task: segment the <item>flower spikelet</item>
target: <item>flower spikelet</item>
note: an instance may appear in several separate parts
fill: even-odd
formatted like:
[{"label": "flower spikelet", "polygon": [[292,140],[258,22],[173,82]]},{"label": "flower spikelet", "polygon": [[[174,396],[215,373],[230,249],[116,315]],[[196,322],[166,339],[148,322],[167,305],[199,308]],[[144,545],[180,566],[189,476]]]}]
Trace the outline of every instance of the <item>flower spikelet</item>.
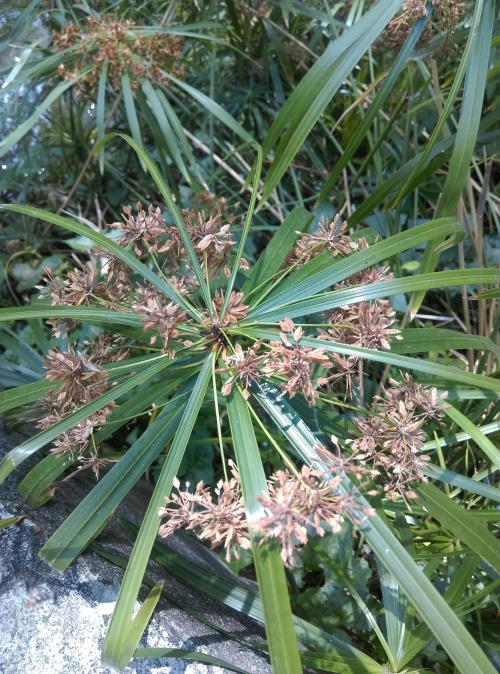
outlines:
[{"label": "flower spikelet", "polygon": [[340,532],[345,514],[352,509],[352,498],[348,495],[341,495],[336,492],[341,477],[331,477],[303,465],[299,478],[287,471],[279,471],[273,475],[269,482],[269,495],[257,497],[268,514],[257,523],[256,530],[265,540],[273,539],[279,541],[283,562],[290,567],[296,566],[296,544],[305,545],[310,535],[324,536],[327,530],[336,533]]}]

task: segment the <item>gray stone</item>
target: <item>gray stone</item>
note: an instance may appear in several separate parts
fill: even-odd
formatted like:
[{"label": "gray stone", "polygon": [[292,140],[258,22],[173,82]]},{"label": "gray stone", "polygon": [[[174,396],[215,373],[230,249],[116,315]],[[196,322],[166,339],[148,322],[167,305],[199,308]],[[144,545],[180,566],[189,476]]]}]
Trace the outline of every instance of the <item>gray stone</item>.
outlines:
[{"label": "gray stone", "polygon": [[[122,571],[93,553],[87,551],[63,574],[56,572],[38,557],[37,552],[51,533],[91,489],[89,478],[82,475],[59,487],[52,502],[37,510],[30,509],[20,500],[16,487],[19,474],[9,477],[0,494],[0,518],[23,514],[26,518],[17,524],[0,530],[0,674],[111,674],[112,670],[101,663],[100,654],[103,641],[121,581]],[[265,657],[241,643],[209,627],[162,598],[141,644],[145,646],[182,648],[206,653],[241,667],[251,674],[267,674],[272,671]],[[263,642],[263,633],[258,625],[178,581],[164,570],[153,567],[147,571],[151,577],[165,579],[165,588],[177,604],[200,612],[215,625],[244,641]],[[135,660],[125,669],[126,674],[187,674],[204,673],[219,674],[232,670],[179,659]],[[172,548],[219,573],[231,575],[216,556],[184,535],[173,542]],[[147,502],[148,488],[141,484],[121,507],[121,513],[137,522]],[[118,525],[112,521],[103,534],[102,541],[123,554],[127,553],[129,546]],[[8,443],[0,429],[0,456],[8,450]]]}]

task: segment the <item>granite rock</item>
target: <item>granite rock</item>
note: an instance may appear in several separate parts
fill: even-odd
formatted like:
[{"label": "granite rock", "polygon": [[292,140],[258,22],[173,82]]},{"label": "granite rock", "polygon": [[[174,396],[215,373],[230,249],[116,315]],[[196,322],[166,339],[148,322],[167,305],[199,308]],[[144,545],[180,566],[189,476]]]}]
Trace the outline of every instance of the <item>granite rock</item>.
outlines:
[{"label": "granite rock", "polygon": [[[14,474],[0,490],[0,519],[20,514],[26,516],[19,523],[0,530],[0,674],[111,674],[112,670],[101,663],[100,653],[105,633],[116,599],[122,575],[122,570],[91,552],[86,552],[63,574],[54,570],[39,558],[37,553],[50,534],[79,502],[90,489],[89,479],[82,476],[58,488],[53,501],[38,510],[31,510],[21,500],[15,488],[20,474]],[[178,605],[162,599],[141,643],[142,646],[172,647],[203,652],[232,663],[252,674],[271,674],[271,668],[264,656],[241,643],[195,619],[177,606],[187,606],[200,612],[214,624],[244,641],[263,642],[263,633],[260,626],[183,584],[163,570],[153,567],[148,573],[165,580],[165,587]],[[209,674],[221,674],[231,669],[178,659],[133,660],[125,670],[125,674]],[[172,545],[194,560],[220,573],[229,574],[215,555],[201,546],[193,545],[188,537],[179,537]],[[142,484],[121,507],[121,513],[138,522],[147,500],[147,488]],[[127,553],[128,543],[117,524],[112,521],[104,533],[103,542],[111,544],[115,550]],[[0,456],[8,450],[9,443],[0,429]]]}]

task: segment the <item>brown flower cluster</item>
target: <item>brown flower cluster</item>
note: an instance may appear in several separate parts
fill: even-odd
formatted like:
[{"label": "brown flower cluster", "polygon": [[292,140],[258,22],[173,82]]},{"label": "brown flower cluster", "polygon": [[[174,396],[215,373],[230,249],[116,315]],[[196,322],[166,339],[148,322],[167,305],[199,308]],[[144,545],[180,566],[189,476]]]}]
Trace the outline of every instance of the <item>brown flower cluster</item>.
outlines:
[{"label": "brown flower cluster", "polygon": [[316,389],[317,382],[313,378],[313,370],[316,365],[328,369],[333,365],[324,349],[307,347],[300,344],[304,332],[301,327],[296,327],[290,319],[284,319],[281,324],[280,342],[264,343],[262,339],[257,341],[245,351],[237,344],[234,355],[224,355],[224,360],[227,367],[222,371],[231,372],[231,376],[226,380],[222,388],[222,395],[229,395],[235,383],[240,383],[243,388],[243,395],[248,399],[250,386],[254,384],[258,387],[261,376],[269,377],[276,376],[284,380],[281,386],[283,395],[293,397],[301,391],[312,406],[318,396]]},{"label": "brown flower cluster", "polygon": [[[163,342],[163,347],[170,356],[174,355],[172,341],[180,336],[180,326],[189,321],[185,312],[174,302],[170,301],[152,287],[141,287],[132,280],[131,271],[125,263],[109,254],[105,254],[100,271],[94,268],[75,269],[67,273],[64,278],[54,278],[48,271],[47,284],[43,290],[49,294],[53,305],[62,306],[84,306],[97,303],[121,311],[132,310],[140,314],[145,331],[153,331],[150,344],[155,344],[159,336]],[[182,238],[177,227],[166,223],[159,208],[150,205],[146,211],[138,202],[135,212],[130,205],[123,208],[123,222],[114,223],[110,226],[121,231],[117,242],[123,246],[133,246],[135,254],[142,259],[153,254],[164,275],[169,273],[168,282],[181,296],[190,296],[197,288],[197,280],[191,268]],[[209,277],[215,277],[223,270],[229,274],[226,262],[234,243],[230,230],[232,218],[228,211],[226,202],[210,193],[200,193],[196,198],[196,204],[206,207],[208,215],[193,208],[182,211],[185,224],[201,265]],[[223,317],[221,312],[224,298],[219,290],[213,299],[213,310],[217,318],[207,318],[205,323],[211,326],[214,321],[221,327],[236,323],[246,315],[249,307],[244,304],[242,292],[232,291]],[[55,335],[64,334],[74,323],[57,320],[55,324]],[[248,268],[246,261],[242,260],[242,268]]]},{"label": "brown flower cluster", "polygon": [[[274,541],[280,545],[282,559],[287,566],[293,567],[296,562],[296,547],[305,544],[312,535],[324,536],[327,531],[334,533],[340,531],[345,515],[351,512],[356,505],[352,496],[338,493],[339,477],[331,477],[303,466],[300,474],[296,476],[287,471],[279,471],[272,475],[268,482],[269,494],[258,498],[264,510],[264,516],[251,524],[252,533],[259,542]],[[202,481],[197,484],[194,492],[188,492],[190,484],[186,484],[186,491],[179,491],[179,483],[176,481],[176,491],[159,512],[160,517],[167,518],[167,522],[160,527],[159,534],[165,538],[181,527],[192,530],[203,540],[209,541],[213,548],[224,546],[228,562],[233,556],[239,559],[239,548],[250,549],[251,539],[241,494],[240,478],[236,469],[232,464],[232,478],[227,482],[219,482],[215,490],[216,501]]]},{"label": "brown flower cluster", "polygon": [[419,18],[428,15],[427,5],[430,1],[432,5],[431,21],[427,23],[420,39],[423,43],[428,42],[435,32],[451,31],[463,18],[466,4],[463,0],[404,0],[402,12],[391,21],[383,35],[381,42],[386,46],[399,47],[405,40]]},{"label": "brown flower cluster", "polygon": [[[95,343],[96,357],[90,357],[71,348],[64,352],[50,351],[45,359],[46,379],[55,383],[55,388],[44,397],[43,402],[48,414],[37,424],[42,429],[50,427],[72,413],[96,399],[108,390],[108,372],[98,363],[123,358],[124,352],[113,352],[110,342],[101,336]],[[95,428],[103,424],[113,408],[114,404],[108,404],[60,435],[55,441],[51,451],[55,453],[66,452],[79,461],[82,468],[92,468],[97,478],[102,463],[92,437]]]},{"label": "brown flower cluster", "polygon": [[[360,302],[336,309],[330,313],[328,321],[332,324],[328,331],[328,335],[322,334],[324,338],[368,348],[381,349],[389,349],[391,340],[400,338],[400,330],[393,328],[395,312],[388,301],[378,299],[373,301]],[[334,290],[340,290],[389,280],[393,277],[388,268],[376,268],[362,271],[347,280],[337,284]]]},{"label": "brown flower cluster", "polygon": [[160,536],[166,537],[170,535],[176,530],[182,527],[195,531],[200,539],[209,541],[213,548],[224,546],[227,562],[233,557],[239,560],[240,548],[249,549],[251,546],[242,498],[239,477],[234,465],[232,465],[232,477],[227,482],[219,481],[215,489],[215,501],[205,484],[200,481],[196,486],[194,492],[188,491],[190,485],[186,482],[186,491],[179,491],[180,484],[176,478],[174,485],[176,492],[166,502],[165,506],[159,510],[158,516],[168,518],[167,522],[160,527],[159,532]]},{"label": "brown flower cluster", "polygon": [[115,90],[121,89],[121,79],[125,72],[129,74],[132,87],[137,89],[141,78],[146,77],[158,84],[168,84],[168,78],[161,71],[167,71],[178,77],[183,73],[182,58],[182,39],[179,35],[141,33],[136,25],[130,20],[120,20],[109,14],[89,18],[83,28],[75,24],[67,24],[62,31],[54,36],[54,43],[61,49],[73,48],[78,56],[70,71],[62,63],[59,67],[60,74],[67,79],[72,79],[77,74],[90,66],[94,66],[86,76],[77,83],[78,90],[93,95],[97,89],[102,65],[108,61],[108,79]]},{"label": "brown flower cluster", "polygon": [[163,346],[171,358],[175,355],[170,341],[178,338],[180,334],[179,325],[187,320],[187,314],[174,302],[166,302],[164,296],[154,289],[150,288],[139,288],[138,291],[140,299],[132,305],[132,309],[141,315],[141,321],[144,325],[144,330],[148,331],[152,329],[156,331],[150,339],[151,344],[156,343],[157,337],[160,336],[163,342]]},{"label": "brown flower cluster", "polygon": [[390,386],[384,390],[384,395],[375,399],[370,415],[356,420],[356,424],[362,436],[352,443],[353,456],[359,461],[368,462],[377,470],[381,471],[384,492],[391,500],[401,496],[405,500],[417,496],[409,487],[412,482],[427,481],[421,469],[430,458],[420,453],[426,438],[422,427],[430,419],[439,420],[442,415],[440,404],[446,394],[438,395],[436,389],[424,389],[408,373],[402,382],[390,381]]},{"label": "brown flower cluster", "polygon": [[356,241],[346,232],[347,226],[346,222],[340,222],[340,214],[337,214],[331,222],[325,221],[321,222],[317,232],[313,233],[301,233],[294,250],[291,258],[287,263],[292,264],[299,268],[321,253],[326,252],[335,257],[342,255],[347,255],[359,249],[367,246],[366,241],[362,238]]}]

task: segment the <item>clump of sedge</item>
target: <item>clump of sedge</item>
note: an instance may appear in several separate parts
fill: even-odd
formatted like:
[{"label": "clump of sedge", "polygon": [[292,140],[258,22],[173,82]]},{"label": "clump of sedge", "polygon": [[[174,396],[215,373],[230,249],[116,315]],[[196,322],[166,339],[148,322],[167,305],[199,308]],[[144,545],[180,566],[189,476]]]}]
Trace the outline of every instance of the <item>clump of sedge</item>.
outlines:
[{"label": "clump of sedge", "polygon": [[77,90],[93,96],[98,88],[101,69],[106,61],[108,64],[108,79],[114,90],[121,90],[123,76],[128,74],[132,88],[137,89],[141,78],[146,77],[157,84],[169,84],[168,72],[177,77],[183,74],[182,53],[182,39],[179,35],[151,34],[143,33],[131,20],[120,20],[109,14],[105,14],[97,17],[88,17],[84,28],[69,22],[54,38],[54,43],[61,49],[69,49],[78,56],[69,70],[63,63],[59,67],[59,72],[66,79],[78,78],[76,85]]}]

